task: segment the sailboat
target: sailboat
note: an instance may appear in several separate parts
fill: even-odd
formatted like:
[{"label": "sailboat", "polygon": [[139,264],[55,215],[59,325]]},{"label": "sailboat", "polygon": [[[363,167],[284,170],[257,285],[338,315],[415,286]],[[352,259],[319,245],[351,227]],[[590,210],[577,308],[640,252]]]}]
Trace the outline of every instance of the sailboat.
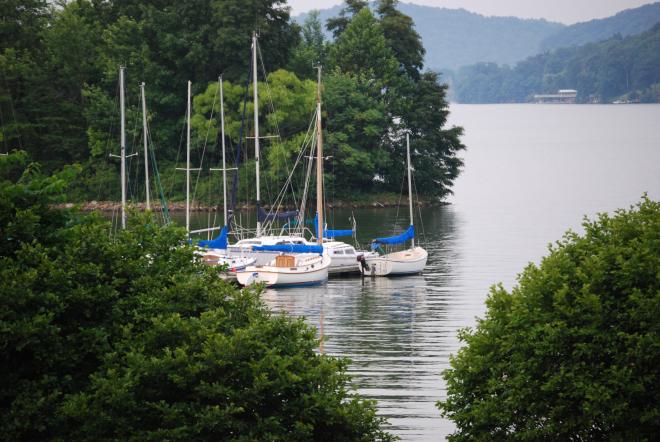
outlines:
[{"label": "sailboat", "polygon": [[389,253],[375,257],[365,257],[366,268],[363,271],[373,276],[392,276],[416,274],[422,272],[427,262],[428,254],[426,250],[421,247],[415,245],[415,234],[413,212],[411,180],[412,169],[410,159],[409,134],[406,134],[407,163],[408,181],[408,190],[410,225],[406,231],[397,236],[377,238],[372,241],[372,249],[375,250],[379,249],[381,245],[390,245],[403,244],[411,239],[411,248],[409,249]]},{"label": "sailboat", "polygon": [[[226,175],[224,174],[225,164],[224,118],[224,113],[222,91],[222,83],[220,80],[221,106],[222,146],[223,160],[223,174],[224,178],[223,183],[225,199],[224,203],[225,207],[225,226],[223,227],[219,236],[213,240],[209,241],[200,241],[196,250],[195,255],[201,258],[205,264],[213,266],[221,266],[223,265],[227,267],[227,273],[222,275],[226,278],[231,279],[235,278],[236,272],[245,269],[246,266],[254,264],[255,260],[252,258],[237,256],[230,256],[226,253],[227,245],[227,221],[226,198]],[[187,108],[187,132],[186,155],[186,176],[186,230],[188,234],[195,233],[199,233],[209,229],[204,229],[193,231],[190,230],[190,170],[190,148],[191,110],[191,83],[189,80],[188,85]]]},{"label": "sailboat", "polygon": [[[268,265],[283,251],[294,254],[301,253],[307,253],[307,248],[297,246],[314,246],[316,242],[309,241],[301,235],[276,235],[265,233],[264,224],[275,219],[285,220],[296,217],[305,210],[282,213],[267,213],[260,205],[260,161],[259,108],[257,72],[258,68],[257,62],[258,44],[256,32],[252,38],[252,65],[254,128],[256,193],[257,207],[257,223],[254,237],[244,238],[233,244],[227,246],[227,253],[231,256],[250,257],[256,259],[256,264],[261,266]],[[357,251],[352,245],[339,241],[321,239],[322,245],[330,258],[329,273],[359,272],[359,259],[372,253]],[[346,234],[346,231],[326,231],[329,235],[323,235],[320,237],[329,236],[333,238]],[[320,91],[318,97],[320,101]],[[320,235],[315,235],[318,239]]]},{"label": "sailboat", "polygon": [[[273,260],[264,266],[249,266],[243,271],[237,272],[237,279],[240,284],[247,285],[258,283],[264,283],[270,287],[302,286],[322,284],[327,281],[331,258],[323,249],[323,155],[321,113],[320,88],[321,71],[319,66],[317,93],[316,126],[317,138],[316,191],[318,224],[317,229],[317,245],[311,245],[304,244],[260,245],[251,247],[256,251],[267,251],[281,253]],[[256,51],[256,37],[253,37],[253,42]],[[254,139],[258,139],[258,131]],[[259,232],[260,225],[258,222],[257,227]]]}]

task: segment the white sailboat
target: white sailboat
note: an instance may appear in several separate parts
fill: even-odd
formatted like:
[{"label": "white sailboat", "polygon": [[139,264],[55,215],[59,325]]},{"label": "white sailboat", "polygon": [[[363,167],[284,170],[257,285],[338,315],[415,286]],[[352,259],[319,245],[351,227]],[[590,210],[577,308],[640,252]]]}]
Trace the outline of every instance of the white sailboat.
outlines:
[{"label": "white sailboat", "polygon": [[[262,208],[258,208],[256,235],[252,237],[242,239],[233,244],[227,246],[227,255],[254,258],[259,266],[269,265],[281,252],[276,246],[283,246],[288,253],[294,253],[294,249],[287,249],[288,246],[295,245],[313,246],[317,243],[309,241],[302,236],[294,235],[281,235],[266,234],[263,228],[262,221],[273,215],[265,213]],[[330,274],[355,272],[359,272],[359,259],[363,256],[371,256],[372,252],[357,251],[352,245],[343,242],[325,239],[322,244],[331,260],[329,271]],[[252,68],[255,156],[256,196],[258,207],[260,203],[260,162],[259,109],[257,73],[258,69],[257,60],[257,35],[253,33],[252,44]],[[328,231],[330,233],[339,231]]]},{"label": "white sailboat", "polygon": [[[318,225],[317,240],[317,246],[302,244],[278,245],[268,246],[264,245],[252,246],[252,249],[268,251],[283,252],[267,265],[259,266],[249,266],[243,271],[237,272],[237,279],[240,284],[245,285],[256,283],[264,283],[270,287],[277,287],[311,285],[321,284],[327,281],[331,258],[323,249],[323,156],[320,91],[321,70],[319,66],[316,119],[317,143],[317,159],[316,176]],[[256,35],[253,37],[254,61],[256,69]],[[260,222],[257,226],[258,238],[260,231]],[[258,140],[258,131],[255,131],[255,140]],[[255,124],[258,128],[257,118],[255,114]]]},{"label": "white sailboat", "polygon": [[409,249],[389,253],[375,257],[365,257],[365,261],[367,266],[366,273],[373,276],[395,276],[416,274],[422,272],[426,265],[428,256],[427,251],[421,247],[415,245],[414,225],[412,195],[411,180],[412,169],[410,159],[409,134],[406,134],[407,163],[408,179],[408,191],[410,222],[410,226],[405,232],[397,236],[392,237],[378,238],[373,241],[372,248],[378,248],[381,244],[388,245],[401,244],[411,239],[411,248]]},{"label": "white sailboat", "polygon": [[[244,269],[255,262],[253,258],[237,256],[230,256],[226,253],[227,243],[227,230],[226,225],[227,221],[226,200],[225,196],[225,225],[222,229],[219,237],[211,241],[200,241],[196,250],[195,255],[201,258],[205,264],[213,266],[226,266],[227,272],[222,275],[229,279],[235,278],[236,272]],[[186,169],[182,169],[186,171],[186,229],[189,233],[199,233],[207,229],[192,231],[190,229],[190,170],[190,152],[191,106],[191,81],[188,82],[187,121]],[[223,170],[225,167],[224,120],[224,113],[222,91],[222,81],[220,81],[221,107],[222,144],[223,158]],[[226,188],[226,175],[224,175],[223,186]],[[226,190],[224,192],[226,197]]]}]

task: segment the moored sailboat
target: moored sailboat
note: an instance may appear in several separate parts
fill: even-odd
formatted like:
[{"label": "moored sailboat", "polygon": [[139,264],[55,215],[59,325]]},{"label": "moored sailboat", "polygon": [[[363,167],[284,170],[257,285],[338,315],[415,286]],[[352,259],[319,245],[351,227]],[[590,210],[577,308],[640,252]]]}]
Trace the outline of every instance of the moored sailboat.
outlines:
[{"label": "moored sailboat", "polygon": [[372,249],[377,250],[382,245],[389,245],[404,244],[410,239],[412,248],[400,251],[397,251],[374,257],[365,257],[366,268],[364,271],[368,274],[375,276],[395,276],[416,274],[422,272],[426,265],[428,257],[428,252],[421,247],[415,245],[415,234],[412,201],[412,192],[411,179],[412,169],[410,159],[409,134],[406,135],[407,163],[410,225],[406,231],[399,235],[391,237],[384,237],[373,240],[372,245]]},{"label": "moored sailboat", "polygon": [[[253,245],[251,249],[256,250],[283,252],[267,265],[261,266],[249,266],[243,271],[237,273],[237,281],[243,285],[248,285],[254,283],[263,283],[271,287],[277,287],[321,284],[328,280],[328,272],[331,262],[330,256],[323,250],[323,154],[321,112],[320,89],[321,71],[319,66],[319,71],[317,91],[316,127],[317,143],[316,185],[317,193],[316,197],[318,222],[317,229],[317,246],[311,246],[304,244]],[[256,48],[256,36],[253,36],[253,44]],[[258,231],[261,224],[257,224]]]},{"label": "moored sailboat", "polygon": [[[225,266],[228,270],[223,276],[231,279],[235,278],[237,271],[245,269],[247,265],[253,265],[256,261],[252,258],[240,256],[229,256],[226,251],[227,247],[227,225],[226,192],[225,155],[224,130],[224,109],[222,91],[222,82],[220,79],[220,88],[222,140],[223,168],[224,217],[225,225],[222,229],[220,234],[216,239],[208,241],[200,241],[197,246],[195,253],[205,264],[212,266]],[[190,227],[190,170],[190,156],[191,102],[191,82],[188,82],[187,121],[186,166],[185,170],[186,172],[186,229],[189,233],[198,233],[206,229],[191,232]]]}]

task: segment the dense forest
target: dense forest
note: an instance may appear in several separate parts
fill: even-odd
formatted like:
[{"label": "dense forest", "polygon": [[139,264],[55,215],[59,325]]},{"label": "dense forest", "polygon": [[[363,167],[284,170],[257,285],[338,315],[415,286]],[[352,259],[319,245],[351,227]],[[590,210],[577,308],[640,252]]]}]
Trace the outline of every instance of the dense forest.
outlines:
[{"label": "dense forest", "polygon": [[637,8],[624,10],[610,17],[573,24],[544,39],[541,44],[541,49],[545,50],[570,46],[576,46],[607,39],[617,34],[624,36],[635,35],[650,29],[660,21],[660,2],[644,5]]},{"label": "dense forest", "polygon": [[491,63],[481,63],[463,68],[455,74],[453,87],[454,99],[464,103],[482,103],[527,102],[537,93],[553,93],[560,89],[577,89],[579,102],[600,102],[605,103],[620,99],[631,101],[660,102],[660,22],[651,29],[636,36],[623,37],[619,35],[598,43],[590,43],[582,46],[561,48],[530,57],[513,67],[501,66]]},{"label": "dense forest", "polygon": [[[206,170],[219,164],[218,77],[223,76],[228,145],[232,152],[241,143],[240,191],[245,199],[254,198],[254,184],[249,183],[254,170],[250,118],[242,126],[243,114],[250,115],[252,103],[244,107],[244,97],[252,96],[248,81],[252,32],[258,30],[260,54],[260,100],[262,133],[279,137],[266,145],[262,163],[268,189],[279,190],[288,165],[294,159],[314,109],[316,64],[323,65],[323,97],[326,152],[329,158],[325,178],[329,190],[339,198],[379,192],[399,192],[403,174],[402,134],[410,130],[417,190],[428,198],[441,198],[451,192],[451,185],[460,172],[461,128],[447,128],[446,87],[435,73],[423,70],[424,48],[411,18],[397,10],[397,0],[379,0],[372,12],[362,0],[348,0],[339,15],[327,25],[335,38],[329,42],[317,14],[311,14],[301,26],[292,21],[285,0],[259,0],[247,4],[239,0],[158,1],[146,3],[133,0],[49,2],[45,0],[12,0],[6,3],[0,28],[0,107],[2,152],[23,149],[48,172],[76,162],[82,166],[82,174],[68,196],[74,200],[117,199],[119,193],[118,162],[109,155],[119,153],[118,66],[126,66],[128,153],[141,152],[142,131],[139,84],[145,82],[151,143],[161,175],[162,187],[169,198],[182,198],[184,174],[174,171],[183,156],[187,81],[193,82],[192,167],[199,167],[203,156],[205,171],[200,171],[198,198],[219,203],[217,180]],[[140,154],[129,161],[129,194],[140,200],[144,193]]]}]

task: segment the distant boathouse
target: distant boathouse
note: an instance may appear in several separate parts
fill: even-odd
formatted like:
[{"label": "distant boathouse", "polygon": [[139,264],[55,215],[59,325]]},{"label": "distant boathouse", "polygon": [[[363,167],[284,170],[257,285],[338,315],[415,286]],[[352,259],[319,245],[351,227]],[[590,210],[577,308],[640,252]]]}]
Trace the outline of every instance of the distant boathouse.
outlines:
[{"label": "distant boathouse", "polygon": [[554,94],[538,94],[534,95],[534,102],[542,104],[550,103],[555,104],[575,104],[577,96],[577,90],[569,89],[563,89]]}]

